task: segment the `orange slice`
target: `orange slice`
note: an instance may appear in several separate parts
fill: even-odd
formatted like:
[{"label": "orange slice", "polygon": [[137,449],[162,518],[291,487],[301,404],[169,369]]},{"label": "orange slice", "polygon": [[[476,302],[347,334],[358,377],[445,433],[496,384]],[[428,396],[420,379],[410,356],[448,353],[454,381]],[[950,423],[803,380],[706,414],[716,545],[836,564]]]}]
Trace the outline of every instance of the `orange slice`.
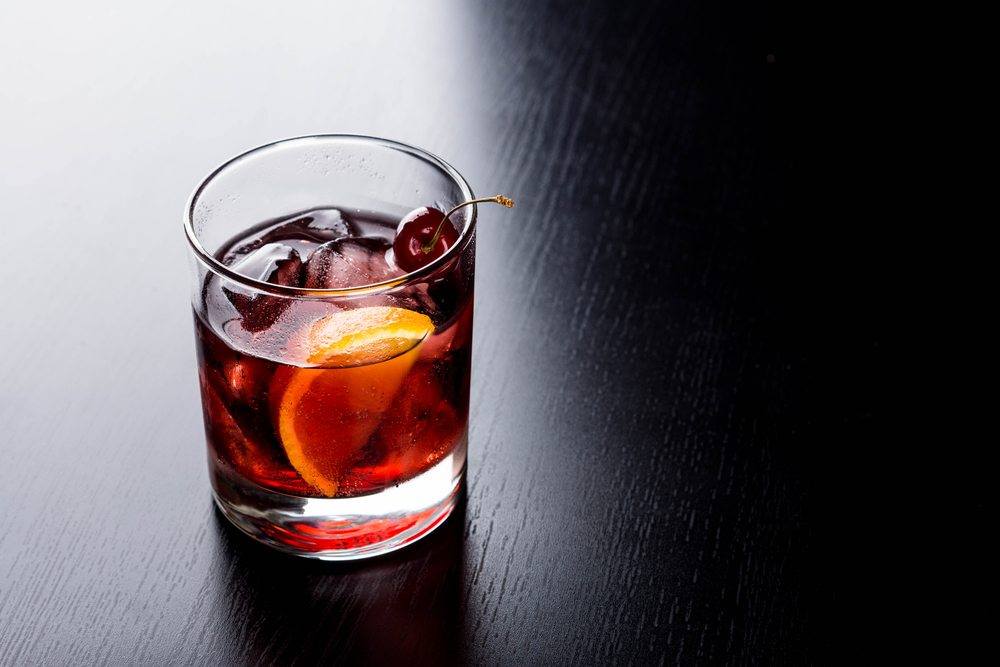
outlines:
[{"label": "orange slice", "polygon": [[433,324],[426,315],[400,308],[386,307],[370,307],[334,313],[314,323],[299,341],[312,368],[281,368],[271,382],[271,398],[279,437],[291,464],[306,482],[328,497],[336,496],[340,479],[380,423],[384,412],[391,404],[409,370],[418,357],[421,344],[433,330]]},{"label": "orange slice", "polygon": [[338,312],[322,318],[314,323],[307,331],[304,341],[299,340],[299,345],[305,345],[305,355],[309,365],[340,368],[389,360],[406,352],[422,342],[433,330],[433,325],[429,317],[418,312],[397,307],[377,306]]}]

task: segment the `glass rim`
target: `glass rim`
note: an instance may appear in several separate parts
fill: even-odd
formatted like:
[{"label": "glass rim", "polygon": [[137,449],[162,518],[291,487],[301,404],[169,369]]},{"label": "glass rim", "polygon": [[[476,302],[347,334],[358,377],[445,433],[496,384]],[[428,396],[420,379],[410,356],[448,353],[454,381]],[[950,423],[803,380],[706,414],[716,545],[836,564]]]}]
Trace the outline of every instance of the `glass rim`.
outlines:
[{"label": "glass rim", "polygon": [[209,270],[230,280],[257,290],[281,296],[307,298],[370,295],[384,292],[416,281],[435,272],[463,250],[469,243],[477,221],[478,205],[470,205],[469,220],[461,232],[455,244],[439,257],[416,270],[380,282],[342,288],[310,288],[287,286],[259,280],[238,273],[205,250],[194,229],[194,209],[203,191],[224,171],[259,154],[278,147],[297,143],[304,144],[318,140],[333,140],[345,143],[377,145],[397,150],[424,161],[437,168],[460,188],[465,201],[476,198],[473,191],[463,176],[445,160],[423,149],[397,141],[365,135],[343,134],[314,134],[286,138],[264,144],[246,151],[228,160],[213,170],[201,180],[190,196],[185,208],[183,225],[188,243],[197,259]]}]

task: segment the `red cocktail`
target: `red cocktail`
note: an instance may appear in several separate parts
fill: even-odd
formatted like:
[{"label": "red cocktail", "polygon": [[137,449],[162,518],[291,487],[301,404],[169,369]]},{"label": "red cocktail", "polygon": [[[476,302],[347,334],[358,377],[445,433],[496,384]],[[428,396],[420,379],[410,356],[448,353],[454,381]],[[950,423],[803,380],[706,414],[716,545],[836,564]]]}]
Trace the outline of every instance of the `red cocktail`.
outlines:
[{"label": "red cocktail", "polygon": [[[473,196],[460,176],[440,160],[401,144],[359,137],[328,136],[290,140],[255,150],[225,165],[205,182],[192,199],[187,227],[198,269],[194,304],[201,386],[212,481],[217,504],[233,523],[259,540],[295,553],[330,559],[358,558],[397,548],[427,533],[450,513],[465,467],[472,332],[475,206],[467,205],[442,213]],[[279,207],[309,199],[316,205],[284,211]],[[387,188],[383,170],[401,182]]]}]

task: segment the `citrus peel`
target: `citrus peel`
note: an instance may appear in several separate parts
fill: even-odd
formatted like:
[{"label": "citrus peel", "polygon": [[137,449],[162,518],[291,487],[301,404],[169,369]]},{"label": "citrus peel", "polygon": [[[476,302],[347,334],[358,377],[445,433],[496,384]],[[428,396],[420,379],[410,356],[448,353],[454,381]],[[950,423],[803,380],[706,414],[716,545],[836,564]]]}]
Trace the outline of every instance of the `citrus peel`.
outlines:
[{"label": "citrus peel", "polygon": [[340,479],[377,428],[418,356],[421,344],[433,331],[433,324],[426,315],[401,308],[378,306],[337,312],[314,322],[297,343],[305,346],[306,357],[312,368],[282,367],[271,381],[271,403],[279,438],[291,464],[307,483],[329,498],[336,495]]}]

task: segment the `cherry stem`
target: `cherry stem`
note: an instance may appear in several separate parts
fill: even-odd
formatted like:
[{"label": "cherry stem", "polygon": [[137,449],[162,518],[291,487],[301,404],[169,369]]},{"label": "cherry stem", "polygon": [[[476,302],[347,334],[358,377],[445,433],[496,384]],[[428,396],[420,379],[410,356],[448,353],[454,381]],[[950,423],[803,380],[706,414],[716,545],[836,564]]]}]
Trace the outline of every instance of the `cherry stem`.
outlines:
[{"label": "cherry stem", "polygon": [[508,208],[514,207],[514,201],[508,197],[503,195],[499,194],[489,197],[473,199],[463,202],[455,206],[445,213],[438,225],[433,236],[429,242],[420,248],[424,254],[431,252],[439,240],[445,223],[454,212],[461,208],[472,204],[483,203],[496,203]]}]

